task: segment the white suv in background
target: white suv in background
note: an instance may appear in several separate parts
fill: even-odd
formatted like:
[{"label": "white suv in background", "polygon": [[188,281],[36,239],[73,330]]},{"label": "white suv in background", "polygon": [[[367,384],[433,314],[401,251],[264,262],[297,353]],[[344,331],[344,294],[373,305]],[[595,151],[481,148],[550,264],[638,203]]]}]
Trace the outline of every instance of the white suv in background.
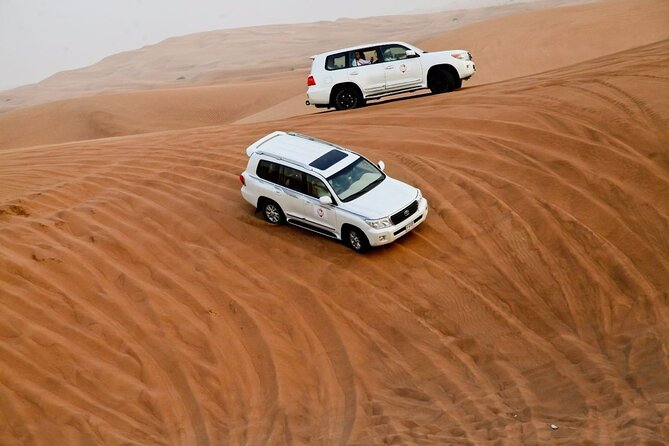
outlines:
[{"label": "white suv in background", "polygon": [[251,145],[246,151],[249,158],[247,169],[239,176],[242,184],[241,192],[244,199],[261,211],[265,219],[272,224],[290,223],[326,236],[341,240],[355,251],[364,251],[371,247],[390,243],[406,234],[424,221],[428,213],[427,202],[419,189],[389,177],[383,172],[384,166],[383,161],[376,165],[360,155],[339,146],[304,135],[277,131],[266,136]]},{"label": "white suv in background", "polygon": [[434,93],[441,93],[459,89],[463,80],[467,80],[475,73],[476,69],[470,52],[463,50],[457,50],[434,52],[426,52],[405,42],[387,42],[359,46],[332,51],[314,56],[310,75],[307,79],[308,91],[306,104],[318,107],[334,107],[338,110],[350,109],[366,105],[367,100],[380,98],[385,96],[428,88]]}]

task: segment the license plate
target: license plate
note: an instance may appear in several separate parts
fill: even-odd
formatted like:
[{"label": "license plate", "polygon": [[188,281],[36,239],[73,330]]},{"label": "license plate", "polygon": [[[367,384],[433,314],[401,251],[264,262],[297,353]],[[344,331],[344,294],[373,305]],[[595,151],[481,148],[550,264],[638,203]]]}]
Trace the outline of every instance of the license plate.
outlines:
[{"label": "license plate", "polygon": [[413,222],[412,222],[408,224],[405,228],[405,229],[408,233],[413,227],[415,223]]}]

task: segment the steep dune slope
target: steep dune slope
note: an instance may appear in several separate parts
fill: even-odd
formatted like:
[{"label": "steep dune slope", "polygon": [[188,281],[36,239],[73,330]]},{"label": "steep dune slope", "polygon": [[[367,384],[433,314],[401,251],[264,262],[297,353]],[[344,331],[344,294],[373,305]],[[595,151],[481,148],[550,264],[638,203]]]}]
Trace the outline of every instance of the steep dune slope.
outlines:
[{"label": "steep dune slope", "polygon": [[[482,444],[570,444],[659,443],[669,437],[669,219],[669,128],[669,40],[636,49],[632,60],[626,52],[537,76],[463,90],[454,94],[407,99],[344,113],[326,113],[270,123],[221,126],[53,146],[0,151],[0,444]],[[245,145],[274,128],[300,131],[337,142],[386,162],[389,174],[422,187],[432,213],[424,225],[394,245],[361,257],[331,241],[292,227],[268,227],[240,197],[238,175],[245,165]]]}]

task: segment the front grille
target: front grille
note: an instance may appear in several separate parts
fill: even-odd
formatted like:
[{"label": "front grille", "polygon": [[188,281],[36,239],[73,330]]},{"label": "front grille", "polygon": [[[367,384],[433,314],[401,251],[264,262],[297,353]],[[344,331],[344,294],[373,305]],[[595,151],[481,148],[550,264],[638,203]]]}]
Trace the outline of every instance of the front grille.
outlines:
[{"label": "front grille", "polygon": [[418,208],[418,201],[414,201],[408,206],[390,217],[391,222],[396,225],[402,222],[408,218],[416,212]]}]

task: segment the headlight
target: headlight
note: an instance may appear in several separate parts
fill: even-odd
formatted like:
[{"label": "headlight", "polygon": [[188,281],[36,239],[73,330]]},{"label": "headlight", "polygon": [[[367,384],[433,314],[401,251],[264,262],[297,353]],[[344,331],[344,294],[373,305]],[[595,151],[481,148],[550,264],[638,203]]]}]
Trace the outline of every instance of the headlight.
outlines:
[{"label": "headlight", "polygon": [[451,54],[451,56],[457,59],[468,61],[471,60],[471,56],[470,53],[466,52],[463,52],[459,53],[455,53]]},{"label": "headlight", "polygon": [[420,189],[417,189],[417,195],[416,199],[419,203],[422,198],[422,193]]},{"label": "headlight", "polygon": [[375,229],[381,229],[386,228],[392,226],[392,224],[389,218],[387,217],[384,218],[372,220],[370,219],[366,219],[365,222],[371,227]]}]

